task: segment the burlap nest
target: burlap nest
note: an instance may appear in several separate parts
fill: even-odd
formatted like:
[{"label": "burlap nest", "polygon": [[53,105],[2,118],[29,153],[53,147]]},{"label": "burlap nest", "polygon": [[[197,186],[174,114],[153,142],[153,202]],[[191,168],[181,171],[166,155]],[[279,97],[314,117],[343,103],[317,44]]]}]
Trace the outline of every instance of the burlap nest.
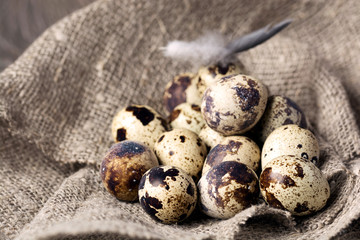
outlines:
[{"label": "burlap nest", "polygon": [[[326,239],[334,237],[347,239],[360,237],[360,195],[360,136],[358,127],[360,111],[359,55],[360,11],[359,1],[242,1],[114,1],[97,2],[69,16],[48,30],[13,64],[0,74],[0,239],[117,239],[121,238],[194,239],[214,238],[221,239]],[[261,46],[239,55],[239,59],[250,74],[265,82],[273,94],[283,94],[293,99],[302,107],[321,141],[321,169],[326,175],[331,186],[331,196],[326,207],[313,216],[292,218],[287,212],[270,208],[263,203],[247,209],[228,220],[215,220],[196,213],[185,223],[178,225],[163,225],[154,221],[144,214],[138,203],[121,203],[104,190],[99,178],[98,165],[111,143],[110,128],[112,117],[118,109],[130,103],[147,104],[163,112],[161,98],[165,84],[176,74],[191,70],[191,66],[181,65],[164,58],[158,49],[172,39],[192,40],[207,30],[216,30],[236,36],[289,17],[295,20],[286,30]]]}]

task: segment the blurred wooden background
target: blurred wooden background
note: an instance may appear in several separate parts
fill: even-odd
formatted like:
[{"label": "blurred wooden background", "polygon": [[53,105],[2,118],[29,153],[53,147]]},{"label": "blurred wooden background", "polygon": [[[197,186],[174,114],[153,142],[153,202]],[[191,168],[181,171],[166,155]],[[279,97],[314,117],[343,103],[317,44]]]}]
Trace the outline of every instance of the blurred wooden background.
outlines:
[{"label": "blurred wooden background", "polygon": [[95,0],[0,0],[0,72],[19,57],[24,50],[47,28],[60,19],[72,12],[93,2]]}]

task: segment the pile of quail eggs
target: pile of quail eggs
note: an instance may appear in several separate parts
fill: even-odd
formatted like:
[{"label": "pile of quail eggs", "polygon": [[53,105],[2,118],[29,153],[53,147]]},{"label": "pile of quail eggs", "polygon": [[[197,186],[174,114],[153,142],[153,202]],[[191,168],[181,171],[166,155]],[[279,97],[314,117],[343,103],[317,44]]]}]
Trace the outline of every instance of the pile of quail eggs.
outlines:
[{"label": "pile of quail eggs", "polygon": [[259,202],[259,195],[272,207],[283,209],[297,216],[312,214],[324,207],[330,195],[330,189],[326,178],[316,166],[319,158],[319,147],[317,139],[311,131],[307,130],[307,121],[303,113],[294,101],[284,96],[268,96],[268,89],[263,83],[253,77],[241,74],[240,68],[234,64],[224,66],[218,65],[202,67],[197,74],[187,73],[177,76],[166,86],[164,96],[164,106],[169,116],[166,120],[151,107],[143,105],[134,105],[128,106],[117,113],[112,121],[112,133],[115,143],[107,152],[101,164],[101,176],[105,188],[118,199],[124,201],[139,201],[141,206],[153,219],[167,224],[180,222],[189,217],[196,207],[209,216],[221,219],[227,219],[246,208]]}]

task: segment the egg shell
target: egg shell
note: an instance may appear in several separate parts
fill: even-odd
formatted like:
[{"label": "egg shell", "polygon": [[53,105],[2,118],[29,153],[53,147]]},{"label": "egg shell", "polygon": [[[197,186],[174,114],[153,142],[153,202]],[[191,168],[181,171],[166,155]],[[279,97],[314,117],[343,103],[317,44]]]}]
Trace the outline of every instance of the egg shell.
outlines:
[{"label": "egg shell", "polygon": [[305,115],[298,105],[293,101],[289,98],[281,96],[275,95],[269,97],[265,111],[262,117],[254,129],[256,135],[263,143],[273,130],[281,126],[291,124],[295,124],[303,128],[307,129],[307,121]]},{"label": "egg shell", "polygon": [[205,125],[205,122],[202,117],[200,106],[195,104],[185,103],[183,103],[175,107],[169,118],[170,122],[170,126],[173,128],[184,128],[192,131],[198,134],[203,126]]},{"label": "egg shell", "polygon": [[196,183],[201,176],[201,172],[203,165],[207,152],[206,146],[198,136],[197,134],[189,130],[185,129],[172,129],[174,130],[165,133],[161,135],[155,144],[154,149],[155,153],[157,156],[161,165],[168,165],[177,167],[183,170],[193,178]]},{"label": "egg shell", "polygon": [[124,140],[128,140],[139,141],[144,143],[151,148],[153,148],[155,142],[160,134],[161,134],[167,130],[167,124],[165,120],[152,108],[148,106],[142,105],[130,105],[117,113],[113,120],[112,125],[112,135],[115,142],[119,142]]},{"label": "egg shell", "polygon": [[205,121],[209,127],[227,136],[241,134],[251,129],[260,119],[265,109],[268,96],[267,88],[259,81],[250,76],[240,75],[232,75],[222,78],[206,90],[202,100],[201,109]]},{"label": "egg shell", "polygon": [[229,63],[224,66],[220,65],[220,64],[203,67],[200,68],[198,72],[197,82],[197,86],[200,96],[202,96],[207,88],[218,81],[220,79],[225,76],[236,74],[238,74],[241,72],[240,68],[236,65],[232,63]]},{"label": "egg shell", "polygon": [[106,154],[101,164],[100,173],[104,187],[113,195],[120,200],[127,201],[133,201],[137,200],[138,194],[138,185],[143,174],[149,169],[159,165],[156,156],[150,148],[140,142],[130,141],[123,141],[112,146]]},{"label": "egg shell", "polygon": [[198,183],[199,195],[199,203],[201,211],[207,215],[215,218],[226,219],[232,217],[237,213],[253,204],[256,204],[259,196],[259,190],[258,179],[254,171],[249,168],[244,164],[233,161],[225,161],[213,167],[204,175],[203,175]]},{"label": "egg shell", "polygon": [[139,197],[140,205],[151,218],[166,224],[181,222],[191,215],[197,204],[197,188],[192,178],[186,173],[177,167],[169,166],[159,166],[151,169],[144,174],[140,182],[139,189]]},{"label": "egg shell", "polygon": [[191,73],[186,73],[173,77],[175,78],[166,85],[163,98],[165,109],[168,113],[171,113],[177,105],[186,102],[195,104],[200,105],[201,103],[201,97],[197,89],[197,76]]},{"label": "egg shell", "polygon": [[306,129],[301,128],[296,125],[285,125],[278,128],[271,133],[266,140],[263,146],[262,151],[261,162],[262,168],[270,161],[275,158],[282,155],[293,155],[307,159],[316,164],[318,163],[319,155],[319,146],[318,142],[316,138],[312,132]]},{"label": "egg shell", "polygon": [[205,125],[201,130],[199,133],[199,136],[207,146],[211,148],[215,146],[221,142],[226,136],[225,136],[218,132],[212,129],[207,125],[205,123]]},{"label": "egg shell", "polygon": [[258,169],[260,161],[260,150],[256,143],[248,137],[240,136],[232,136],[228,137],[225,137],[220,143],[210,150],[203,165],[202,176],[212,167],[217,165],[222,162],[229,161],[234,161],[239,162],[245,164],[250,168],[255,171]]},{"label": "egg shell", "polygon": [[330,194],[330,187],[326,178],[316,166],[308,160],[290,155],[286,155],[275,158],[266,165],[260,176],[260,185],[261,193],[267,203],[271,206],[276,208],[285,209],[291,212],[291,214],[301,216],[313,213],[321,209],[325,206]]}]

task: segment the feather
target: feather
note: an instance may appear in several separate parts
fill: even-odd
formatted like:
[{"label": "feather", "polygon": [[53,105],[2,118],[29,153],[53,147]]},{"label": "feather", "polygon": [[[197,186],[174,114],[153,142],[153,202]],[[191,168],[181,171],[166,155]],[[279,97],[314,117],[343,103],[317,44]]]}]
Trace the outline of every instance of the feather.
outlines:
[{"label": "feather", "polygon": [[164,55],[178,61],[189,62],[196,66],[201,65],[207,65],[219,63],[225,64],[233,59],[235,54],[252,48],[266,41],[275,35],[291,23],[293,20],[285,20],[273,26],[268,24],[267,26],[240,37],[230,42],[230,44],[226,36],[216,33],[208,33],[193,41],[189,42],[176,40],[168,43],[166,47],[162,48],[164,51]]},{"label": "feather", "polygon": [[228,54],[232,54],[244,51],[254,47],[264,42],[269,39],[275,35],[287,26],[293,21],[291,20],[285,20],[273,26],[269,25],[265,27],[258,30],[254,31],[235,40],[228,44],[226,47]]},{"label": "feather", "polygon": [[169,42],[167,46],[164,48],[164,55],[179,61],[183,61],[187,62],[198,63],[205,65],[210,64],[216,62],[224,57],[223,55],[226,51],[227,39],[222,35],[218,33],[210,32],[212,33],[207,33],[199,38],[191,42],[179,41],[178,40]]}]

